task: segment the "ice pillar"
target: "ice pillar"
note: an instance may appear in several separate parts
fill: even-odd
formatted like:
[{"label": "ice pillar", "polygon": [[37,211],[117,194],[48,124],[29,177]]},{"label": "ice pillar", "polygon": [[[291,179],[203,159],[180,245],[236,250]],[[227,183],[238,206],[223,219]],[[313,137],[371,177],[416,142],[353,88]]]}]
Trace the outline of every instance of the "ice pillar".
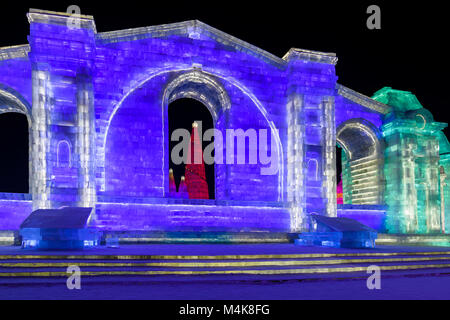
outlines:
[{"label": "ice pillar", "polygon": [[77,76],[77,132],[77,151],[79,158],[79,184],[78,188],[79,192],[79,207],[94,207],[96,200],[95,173],[95,119],[93,98],[92,81],[90,76],[83,74]]},{"label": "ice pillar", "polygon": [[296,231],[300,231],[306,228],[304,216],[305,201],[304,168],[304,152],[303,145],[305,126],[303,116],[303,96],[294,92],[289,96],[287,107],[288,134],[287,157],[287,191],[287,199],[291,204],[291,230]]},{"label": "ice pillar", "polygon": [[29,57],[33,67],[32,146],[32,180],[33,208],[58,208],[64,206],[72,206],[93,207],[96,201],[94,161],[95,149],[95,123],[92,73],[96,71],[92,64],[95,56],[95,26],[92,17],[82,16],[77,24],[73,24],[73,19],[67,15],[31,9],[28,17],[30,24],[30,34],[29,38],[30,48]]},{"label": "ice pillar", "polygon": [[287,197],[291,207],[291,230],[295,232],[306,231],[310,229],[310,214],[317,214],[331,216],[336,216],[336,188],[335,147],[336,143],[335,130],[334,100],[336,84],[335,66],[337,59],[333,53],[323,53],[292,48],[284,58],[288,62],[287,113],[288,130],[287,173]]},{"label": "ice pillar", "polygon": [[330,217],[337,217],[336,188],[336,140],[335,117],[335,112],[334,97],[325,97],[323,103],[323,122],[322,124],[324,128],[322,137],[323,141],[322,143],[323,147],[323,159],[324,175],[322,187],[326,195],[327,202],[326,205],[326,215]]},{"label": "ice pillar", "polygon": [[33,199],[33,210],[40,209],[50,208],[50,181],[47,169],[47,158],[49,153],[50,141],[48,126],[49,124],[49,113],[51,108],[52,96],[49,86],[49,73],[45,70],[34,69],[32,73],[33,95],[32,117],[33,119],[32,123],[31,136],[32,141],[31,146],[31,186],[31,191]]}]

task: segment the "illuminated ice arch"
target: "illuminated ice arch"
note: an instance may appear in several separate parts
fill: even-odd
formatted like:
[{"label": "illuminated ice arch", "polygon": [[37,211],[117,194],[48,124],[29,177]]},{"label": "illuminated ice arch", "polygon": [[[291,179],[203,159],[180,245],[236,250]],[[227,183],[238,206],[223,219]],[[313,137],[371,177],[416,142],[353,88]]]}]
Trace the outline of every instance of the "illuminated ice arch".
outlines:
[{"label": "illuminated ice arch", "polygon": [[0,115],[6,113],[19,113],[25,115],[27,119],[28,124],[29,142],[29,187],[31,190],[33,173],[32,158],[32,137],[33,139],[32,130],[32,110],[31,106],[27,101],[20,93],[9,87],[2,84],[0,84]]},{"label": "illuminated ice arch", "polygon": [[191,98],[197,100],[202,103],[207,107],[211,114],[215,124],[223,112],[223,111],[229,109],[231,105],[229,97],[224,87],[211,76],[203,72],[194,69],[193,71],[186,72],[178,76],[167,85],[164,91],[163,98],[163,109],[166,113],[169,104],[176,100],[183,98]]},{"label": "illuminated ice arch", "polygon": [[338,145],[344,150],[342,166],[342,172],[344,199],[346,203],[350,202],[353,204],[384,204],[384,183],[383,172],[384,154],[383,141],[380,133],[377,127],[365,119],[355,118],[340,124],[336,131],[336,140]]},{"label": "illuminated ice arch", "polygon": [[[230,99],[224,87],[213,77],[195,68],[194,70],[180,73],[165,86],[162,101],[162,115],[164,132],[163,133],[165,147],[163,169],[164,167],[164,175],[169,167],[169,160],[166,156],[170,154],[169,145],[169,105],[176,100],[187,98],[194,99],[206,106],[213,120],[213,128],[224,132],[226,124],[223,117],[224,111],[230,109],[231,104]],[[226,183],[226,171],[222,166],[219,170],[218,165],[214,165],[214,188],[215,200],[219,194],[223,194],[225,190],[223,190],[219,193],[217,192],[217,186],[225,187]],[[169,193],[168,178],[166,175],[164,187],[165,195]]]},{"label": "illuminated ice arch", "polygon": [[[166,140],[165,125],[166,118],[163,113],[167,113],[167,109],[170,102],[182,97],[188,97],[196,99],[205,104],[210,111],[215,121],[221,112],[231,106],[226,92],[217,80],[231,84],[238,89],[253,102],[264,118],[272,132],[277,146],[278,162],[278,201],[282,201],[284,197],[284,158],[283,149],[278,131],[274,123],[269,117],[268,112],[256,96],[245,86],[237,80],[231,77],[224,75],[216,70],[210,72],[205,69],[201,70],[195,67],[184,68],[169,67],[150,73],[146,78],[140,81],[129,90],[114,107],[107,122],[100,151],[103,158],[103,168],[99,168],[104,174],[100,181],[100,190],[105,192],[106,188],[107,172],[105,169],[106,159],[106,146],[111,123],[118,111],[126,100],[129,97],[137,90],[142,88],[150,81],[159,76],[180,73],[180,77],[176,78],[165,87],[161,106],[163,126],[163,139]],[[208,99],[192,89],[184,91],[180,89],[175,89],[181,85],[195,82],[205,84],[211,92],[216,91],[220,107],[214,106],[211,99]],[[168,182],[168,170],[165,158],[163,161],[161,188],[166,191]],[[166,146],[164,142],[162,146],[165,150]],[[163,150],[163,155],[167,154]]]},{"label": "illuminated ice arch", "polygon": [[22,95],[13,89],[0,84],[0,114],[10,112],[20,113],[26,115],[28,122],[30,129],[31,127],[31,117],[32,113],[31,110],[31,106],[25,99]]}]

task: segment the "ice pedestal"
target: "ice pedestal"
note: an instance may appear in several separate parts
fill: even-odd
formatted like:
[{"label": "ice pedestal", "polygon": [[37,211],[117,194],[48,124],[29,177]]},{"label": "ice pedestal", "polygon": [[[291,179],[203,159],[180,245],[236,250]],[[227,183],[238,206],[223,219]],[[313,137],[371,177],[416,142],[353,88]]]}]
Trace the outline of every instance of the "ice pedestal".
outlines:
[{"label": "ice pedestal", "polygon": [[47,250],[65,250],[80,249],[97,246],[100,242],[101,234],[98,230],[86,227],[92,212],[92,208],[67,207],[60,209],[42,209],[34,211],[20,226],[20,234],[22,237],[22,248],[33,248]]},{"label": "ice pedestal", "polygon": [[355,220],[347,218],[333,218],[317,215],[311,215],[313,230],[313,232],[301,233],[297,239],[295,239],[295,244],[303,246],[321,246],[341,248],[374,248],[377,236],[377,232],[375,230],[364,225]]},{"label": "ice pedestal", "polygon": [[119,236],[114,234],[110,234],[112,235],[106,235],[105,238],[105,243],[108,248],[119,248]]}]

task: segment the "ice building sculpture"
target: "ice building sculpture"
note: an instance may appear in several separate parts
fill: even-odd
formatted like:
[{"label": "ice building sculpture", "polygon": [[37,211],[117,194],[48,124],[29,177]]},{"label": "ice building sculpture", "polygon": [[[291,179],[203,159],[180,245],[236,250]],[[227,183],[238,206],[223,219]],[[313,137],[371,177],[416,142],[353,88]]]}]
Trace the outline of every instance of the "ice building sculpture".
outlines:
[{"label": "ice building sculpture", "polygon": [[[442,132],[443,124],[434,122],[430,114],[409,94],[386,88],[370,98],[337,83],[335,54],[293,48],[281,58],[196,20],[164,25],[98,33],[93,16],[80,16],[76,25],[68,14],[31,9],[28,14],[30,29],[28,44],[0,49],[0,113],[15,112],[23,114],[29,122],[30,191],[26,194],[0,193],[0,230],[16,230],[33,210],[67,207],[93,207],[94,211],[88,227],[106,231],[131,231],[177,233],[244,234],[248,237],[264,234],[277,235],[310,230],[311,215],[352,218],[376,230],[397,233],[422,233],[449,232],[449,144]],[[228,128],[240,133],[226,141],[214,140],[214,146],[223,147],[225,160],[214,164],[215,199],[174,198],[170,196],[168,104],[181,98],[193,98],[204,104],[211,114],[215,130],[226,138]],[[343,204],[336,204],[336,146],[342,148]],[[269,131],[266,156],[262,158],[259,144],[249,145],[251,131]],[[247,162],[226,161],[225,154],[236,154],[236,145],[245,150]],[[256,162],[247,161],[251,154],[257,154]],[[183,180],[178,192],[184,192]]]},{"label": "ice building sculpture", "polygon": [[393,233],[438,233],[444,230],[445,224],[445,208],[441,208],[440,187],[440,155],[448,152],[446,148],[448,142],[442,131],[448,124],[435,122],[431,113],[423,107],[412,93],[388,88],[384,88],[374,94],[374,99],[392,106],[392,111],[386,115],[382,129],[384,139],[386,144],[385,149],[385,161],[384,170],[386,177],[386,195],[385,200],[388,205],[386,227],[387,231]]}]

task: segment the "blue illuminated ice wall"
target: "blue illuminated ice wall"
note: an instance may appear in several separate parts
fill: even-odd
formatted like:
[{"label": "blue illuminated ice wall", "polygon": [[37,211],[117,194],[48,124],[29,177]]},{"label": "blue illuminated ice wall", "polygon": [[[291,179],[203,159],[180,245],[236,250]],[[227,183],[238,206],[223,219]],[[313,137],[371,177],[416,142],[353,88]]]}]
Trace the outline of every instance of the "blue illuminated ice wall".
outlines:
[{"label": "blue illuminated ice wall", "polygon": [[[22,98],[7,104],[28,115],[30,122],[30,192],[34,209],[67,206],[95,206],[96,212],[93,225],[103,229],[120,230],[141,230],[300,231],[308,228],[308,213],[337,216],[336,193],[336,132],[342,123],[364,122],[377,129],[388,107],[336,84],[335,66],[337,59],[334,54],[297,49],[291,49],[282,59],[198,21],[193,21],[119,31],[97,33],[93,17],[83,16],[75,28],[64,14],[30,9],[28,16],[30,24],[29,46],[0,49],[0,82],[4,92],[17,92],[13,96]],[[269,147],[269,153],[276,153],[276,173],[268,175],[261,173],[262,164],[215,164],[216,199],[197,202],[187,199],[168,199],[169,168],[168,131],[168,106],[171,101],[185,97],[197,99],[209,109],[214,121],[214,127],[225,135],[225,129],[269,129],[272,133],[273,147]],[[254,151],[246,144],[247,153]]]}]

